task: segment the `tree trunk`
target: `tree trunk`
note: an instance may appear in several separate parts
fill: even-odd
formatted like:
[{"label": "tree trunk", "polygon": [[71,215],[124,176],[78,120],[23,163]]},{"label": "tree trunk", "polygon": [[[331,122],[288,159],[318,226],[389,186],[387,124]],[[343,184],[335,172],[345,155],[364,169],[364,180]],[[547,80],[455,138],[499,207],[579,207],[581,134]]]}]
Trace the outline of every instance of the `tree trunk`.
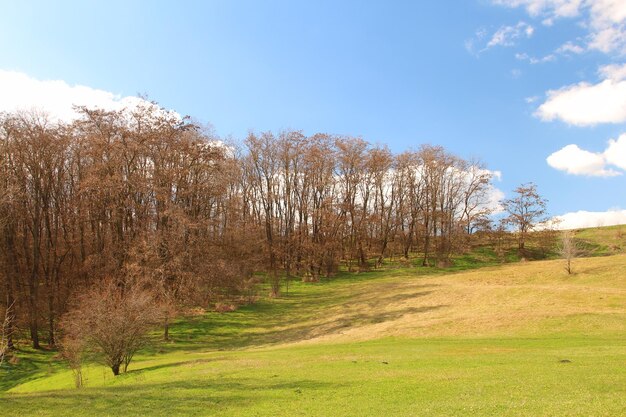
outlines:
[{"label": "tree trunk", "polygon": [[48,307],[49,311],[48,326],[48,334],[49,332],[48,343],[49,347],[55,347],[55,337],[54,320],[55,316],[54,309],[54,295],[50,292],[48,296]]},{"label": "tree trunk", "polygon": [[425,238],[424,251],[424,255],[422,263],[422,266],[430,266],[428,259],[429,259],[430,238],[430,237],[427,231]]},{"label": "tree trunk", "polygon": [[6,246],[7,250],[6,257],[6,269],[5,273],[6,279],[5,283],[6,297],[6,306],[7,326],[6,330],[7,344],[7,350],[15,350],[13,335],[15,328],[15,315],[16,301],[13,288],[13,283],[16,283],[19,275],[19,268],[17,262],[17,257],[13,238],[14,228],[9,230],[5,230],[6,236]]},{"label": "tree trunk", "polygon": [[38,320],[37,297],[37,292],[36,285],[31,280],[29,283],[29,327],[32,344],[34,349],[41,349],[40,345],[38,331]]}]

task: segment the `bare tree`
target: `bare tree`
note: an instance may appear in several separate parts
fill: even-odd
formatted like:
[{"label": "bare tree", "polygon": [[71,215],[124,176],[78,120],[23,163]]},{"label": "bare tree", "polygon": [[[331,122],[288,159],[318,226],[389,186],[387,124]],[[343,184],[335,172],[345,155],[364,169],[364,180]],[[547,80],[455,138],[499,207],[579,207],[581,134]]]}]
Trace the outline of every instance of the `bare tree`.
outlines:
[{"label": "bare tree", "polygon": [[277,141],[272,133],[267,132],[258,137],[253,134],[249,135],[246,141],[246,145],[249,153],[247,162],[251,180],[250,184],[255,196],[255,209],[258,221],[264,225],[266,241],[267,263],[271,287],[271,296],[278,296],[280,292],[281,277],[278,270],[279,266],[279,242],[281,237],[277,230],[279,220],[277,202],[280,198],[279,189],[282,180]]},{"label": "bare tree", "polygon": [[4,306],[16,304],[8,318],[7,345],[13,346],[12,330],[21,322],[29,331],[33,347],[39,347],[42,335],[52,347],[58,340],[59,317],[67,311],[73,294],[108,281],[105,277],[122,277],[122,293],[137,285],[151,288],[160,306],[165,339],[169,338],[169,325],[181,307],[219,302],[235,303],[254,292],[255,272],[267,276],[273,296],[294,276],[306,281],[336,274],[342,262],[350,269],[367,269],[373,259],[378,267],[396,252],[408,259],[418,251],[428,265],[433,257],[444,265],[452,253],[469,243],[473,230],[483,218],[490,176],[480,163],[465,161],[436,146],[424,146],[417,151],[394,156],[386,147],[374,146],[359,138],[335,136],[321,133],[308,137],[297,131],[251,134],[240,148],[222,143],[184,118],[175,117],[154,105],[116,111],[78,109],[82,117],[70,124],[54,123],[37,114],[0,114],[0,297]]},{"label": "bare tree", "polygon": [[121,367],[126,372],[134,354],[148,342],[147,333],[158,323],[159,317],[158,307],[153,294],[137,285],[129,286],[122,285],[108,278],[80,295],[75,309],[66,314],[63,320],[63,329],[67,338],[80,346],[81,341],[85,347],[99,354],[106,365],[110,367],[114,375],[119,375]]},{"label": "bare tree", "polygon": [[528,233],[540,223],[546,220],[547,209],[546,211],[547,200],[540,196],[534,183],[528,183],[521,185],[513,191],[517,194],[514,198],[503,200],[501,204],[506,212],[508,213],[507,222],[515,227],[518,232],[518,248],[520,252],[525,252],[525,244]]},{"label": "bare tree", "polygon": [[73,331],[67,331],[67,335],[61,339],[59,346],[61,355],[68,364],[73,373],[75,386],[77,388],[82,388],[84,384],[82,369],[85,350],[85,340],[79,337],[76,337],[76,329]]},{"label": "bare tree", "polygon": [[489,201],[489,185],[492,177],[492,173],[488,171],[482,163],[476,160],[464,162],[465,166],[463,169],[465,179],[464,183],[461,221],[465,226],[468,235],[472,234],[488,218],[492,211],[487,204]]},{"label": "bare tree", "polygon": [[578,243],[575,240],[573,231],[564,231],[561,237],[560,252],[561,257],[565,260],[565,269],[569,275],[573,273],[572,264],[573,259],[577,257],[579,253]]}]

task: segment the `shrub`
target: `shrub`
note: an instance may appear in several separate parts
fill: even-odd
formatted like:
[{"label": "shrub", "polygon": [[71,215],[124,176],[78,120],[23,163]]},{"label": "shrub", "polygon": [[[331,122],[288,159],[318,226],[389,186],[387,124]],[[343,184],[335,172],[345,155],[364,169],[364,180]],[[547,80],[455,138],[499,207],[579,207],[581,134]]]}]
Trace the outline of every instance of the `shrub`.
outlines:
[{"label": "shrub", "polygon": [[153,293],[139,286],[122,286],[108,279],[99,283],[84,293],[77,297],[75,308],[65,315],[62,321],[66,350],[65,354],[76,361],[76,354],[81,354],[85,350],[96,353],[106,365],[110,367],[114,375],[119,375],[121,367],[125,373],[135,353],[148,342],[147,333],[157,324],[160,315],[158,306]]}]

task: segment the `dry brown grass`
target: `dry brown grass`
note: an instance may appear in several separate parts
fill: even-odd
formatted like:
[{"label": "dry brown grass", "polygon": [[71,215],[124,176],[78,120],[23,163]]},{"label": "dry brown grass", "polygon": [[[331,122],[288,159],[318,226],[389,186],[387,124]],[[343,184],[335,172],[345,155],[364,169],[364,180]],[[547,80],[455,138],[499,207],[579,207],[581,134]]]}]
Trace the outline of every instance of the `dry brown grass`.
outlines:
[{"label": "dry brown grass", "polygon": [[311,341],[348,341],[372,339],[388,336],[427,337],[452,337],[531,336],[535,334],[557,334],[562,332],[588,334],[626,334],[626,254],[600,258],[583,258],[574,260],[575,273],[568,276],[562,260],[522,263],[441,276],[412,276],[409,272],[405,275],[351,289],[350,302],[325,309],[323,317],[317,317],[317,326]]}]

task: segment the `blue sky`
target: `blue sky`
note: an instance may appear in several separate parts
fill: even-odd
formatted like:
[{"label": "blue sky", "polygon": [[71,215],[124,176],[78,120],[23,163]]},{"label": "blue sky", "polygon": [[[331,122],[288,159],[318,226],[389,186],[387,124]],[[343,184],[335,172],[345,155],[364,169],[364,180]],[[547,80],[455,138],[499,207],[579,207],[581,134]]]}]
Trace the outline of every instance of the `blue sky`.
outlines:
[{"label": "blue sky", "polygon": [[[217,134],[242,139],[250,131],[297,129],[309,134],[324,132],[360,136],[373,143],[384,143],[397,152],[426,143],[439,144],[462,157],[478,157],[503,176],[495,185],[507,194],[520,183],[534,181],[548,201],[553,216],[578,211],[603,212],[626,208],[626,135],[626,77],[626,5],[624,0],[520,0],[414,1],[180,1],[124,1],[97,2],[4,2],[0,19],[0,111],[20,100],[7,92],[17,72],[33,81],[62,80],[69,88],[79,85],[112,93],[113,100],[144,93],[164,106],[213,125]],[[603,222],[601,215],[582,214],[588,221]],[[626,210],[608,214],[626,222]],[[44,101],[53,103],[62,92]],[[37,95],[33,93],[33,106],[39,105]]]}]

